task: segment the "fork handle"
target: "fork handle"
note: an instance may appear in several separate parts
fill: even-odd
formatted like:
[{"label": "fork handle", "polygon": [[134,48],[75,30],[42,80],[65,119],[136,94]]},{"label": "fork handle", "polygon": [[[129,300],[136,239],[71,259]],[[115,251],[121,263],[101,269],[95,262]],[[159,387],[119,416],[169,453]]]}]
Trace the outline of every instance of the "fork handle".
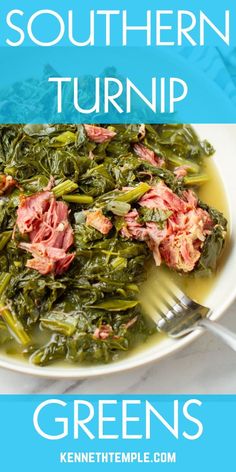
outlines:
[{"label": "fork handle", "polygon": [[205,319],[200,320],[198,324],[198,326],[202,327],[214,334],[218,337],[233,350],[236,351],[236,334],[223,326],[207,318],[203,318]]}]

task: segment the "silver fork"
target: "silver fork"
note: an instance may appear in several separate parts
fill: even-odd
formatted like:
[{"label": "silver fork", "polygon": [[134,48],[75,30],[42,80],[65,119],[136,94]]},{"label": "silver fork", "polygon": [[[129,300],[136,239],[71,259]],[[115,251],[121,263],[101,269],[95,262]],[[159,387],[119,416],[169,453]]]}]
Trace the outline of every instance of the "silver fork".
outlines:
[{"label": "silver fork", "polygon": [[189,298],[175,283],[164,275],[153,279],[153,283],[146,286],[143,291],[141,299],[141,303],[145,312],[155,323],[159,331],[165,333],[172,338],[180,338],[195,330],[202,328],[209,331],[218,337],[233,350],[236,351],[236,334],[219,324],[209,319],[211,314],[211,310]]}]

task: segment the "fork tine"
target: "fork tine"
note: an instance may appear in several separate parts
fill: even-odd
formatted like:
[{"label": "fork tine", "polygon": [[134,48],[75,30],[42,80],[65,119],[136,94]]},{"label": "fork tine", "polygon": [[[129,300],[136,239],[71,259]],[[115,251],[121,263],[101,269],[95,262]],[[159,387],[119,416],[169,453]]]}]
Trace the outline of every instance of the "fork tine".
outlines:
[{"label": "fork tine", "polygon": [[[165,273],[162,279],[162,282],[165,287],[166,291],[171,294],[171,295],[175,300],[175,304],[171,307],[171,311],[174,311],[176,315],[180,317],[187,316],[187,312],[195,312],[198,310],[201,314],[201,316],[206,316],[210,310],[208,308],[201,305],[188,297],[173,281],[168,279]],[[171,315],[166,316],[171,319]]]},{"label": "fork tine", "polygon": [[157,295],[154,291],[150,289],[151,290],[147,290],[145,294],[145,298],[143,295],[142,299],[143,305],[145,305],[148,311],[149,310],[150,312],[150,308],[153,311],[160,313],[160,317],[161,316],[165,318],[165,314],[168,310],[168,308],[165,303],[164,303],[159,299]]},{"label": "fork tine", "polygon": [[159,322],[161,319],[165,319],[165,314],[160,307],[157,311],[157,307],[148,300],[144,298],[141,301],[142,306],[144,310],[145,314],[147,314],[156,324],[158,327]]},{"label": "fork tine", "polygon": [[[165,307],[165,310],[169,311],[172,307],[175,302],[176,304],[176,300],[177,300],[174,294],[166,289],[164,285],[158,281],[157,280],[155,284],[153,284],[153,288],[155,288],[156,302],[159,306],[159,300],[160,298],[162,302]],[[157,299],[157,294],[159,297],[159,299]]]},{"label": "fork tine", "polygon": [[155,289],[154,291],[153,287],[149,287],[146,291],[145,294],[145,299],[146,297],[149,301],[149,303],[152,303],[156,310],[159,309],[165,316],[165,312],[169,309],[167,305],[166,304],[166,300],[163,301],[159,299],[160,295],[159,291],[157,287],[154,287]]},{"label": "fork tine", "polygon": [[174,295],[176,299],[178,299],[182,298],[183,295],[184,297],[184,293],[171,278],[170,275],[168,278],[167,274],[164,273],[161,277],[161,282],[162,284],[166,289],[169,292],[173,295]]},{"label": "fork tine", "polygon": [[[161,280],[153,280],[153,284],[151,288],[149,284],[145,292],[145,297],[142,297],[142,303],[144,310],[157,324],[159,329],[163,328],[164,330],[165,323],[169,323],[173,323],[173,318],[174,314],[172,310],[173,308],[179,300],[173,291],[167,289],[162,282],[162,277]],[[160,319],[161,317],[165,322],[161,322]],[[183,311],[182,307],[180,311]]]},{"label": "fork tine", "polygon": [[152,319],[156,324],[158,329],[172,337],[180,337],[191,331],[199,320],[208,314],[209,309],[199,304],[188,297],[176,284],[171,278],[168,278],[166,274],[159,274],[156,278],[152,278],[152,284],[148,284],[145,292],[145,296],[142,297],[142,303],[144,310]]}]

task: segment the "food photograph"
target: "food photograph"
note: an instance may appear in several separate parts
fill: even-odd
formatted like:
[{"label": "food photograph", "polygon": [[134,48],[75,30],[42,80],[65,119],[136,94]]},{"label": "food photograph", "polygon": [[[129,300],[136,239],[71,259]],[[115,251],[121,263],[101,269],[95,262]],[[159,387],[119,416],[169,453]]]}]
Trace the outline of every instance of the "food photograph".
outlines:
[{"label": "food photograph", "polygon": [[[234,145],[235,126],[162,124],[98,125],[25,125],[1,125],[0,134],[1,195],[0,284],[1,299],[0,352],[0,365],[16,371],[50,378],[54,377],[80,379],[124,371],[143,365],[152,370],[152,362],[165,360],[169,353],[173,357],[202,333],[205,327],[214,331],[215,326],[200,326],[204,319],[216,320],[223,314],[235,295],[234,280],[235,251],[233,226],[235,217],[233,204],[234,180],[232,172],[226,166]],[[184,312],[173,311],[175,330],[167,319],[176,303]],[[190,310],[181,301],[182,296],[198,304]],[[235,347],[234,333],[219,334]]]}]

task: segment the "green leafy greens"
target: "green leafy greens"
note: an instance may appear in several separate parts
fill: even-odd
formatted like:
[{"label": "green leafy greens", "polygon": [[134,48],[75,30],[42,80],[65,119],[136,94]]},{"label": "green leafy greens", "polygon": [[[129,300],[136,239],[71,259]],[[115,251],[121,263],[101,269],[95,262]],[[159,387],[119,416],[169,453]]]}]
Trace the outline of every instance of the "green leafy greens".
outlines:
[{"label": "green leafy greens", "polygon": [[[142,196],[160,179],[180,196],[186,185],[199,185],[204,159],[214,152],[208,142],[200,142],[190,125],[146,125],[144,137],[140,125],[110,125],[116,134],[114,138],[102,143],[96,143],[88,138],[83,125],[0,125],[0,173],[14,178],[18,185],[0,197],[0,343],[29,357],[33,363],[42,366],[57,360],[66,360],[70,362],[107,362],[118,359],[120,355],[147,339],[155,330],[143,315],[137,299],[140,284],[145,278],[145,264],[151,253],[144,242],[122,238],[120,232],[125,216]],[[55,180],[54,195],[70,206],[70,222],[73,228],[76,257],[68,271],[57,277],[52,274],[44,276],[34,270],[26,268],[27,254],[18,248],[19,234],[15,230],[16,214],[21,194],[28,195],[43,191],[50,181],[51,176]],[[200,260],[195,272],[200,275],[208,274],[216,268],[217,261],[222,249],[227,222],[219,212],[201,204],[203,208],[208,210],[216,226],[205,242]],[[86,224],[86,212],[94,209],[101,210],[106,217],[113,222],[112,230],[106,235]],[[156,223],[160,228],[172,213],[164,210],[141,208],[138,221]],[[133,148],[135,143],[141,143],[165,161],[164,167],[156,167],[138,157]],[[185,165],[192,183],[177,178],[173,171],[175,167]],[[12,231],[16,234],[12,240]]]}]

